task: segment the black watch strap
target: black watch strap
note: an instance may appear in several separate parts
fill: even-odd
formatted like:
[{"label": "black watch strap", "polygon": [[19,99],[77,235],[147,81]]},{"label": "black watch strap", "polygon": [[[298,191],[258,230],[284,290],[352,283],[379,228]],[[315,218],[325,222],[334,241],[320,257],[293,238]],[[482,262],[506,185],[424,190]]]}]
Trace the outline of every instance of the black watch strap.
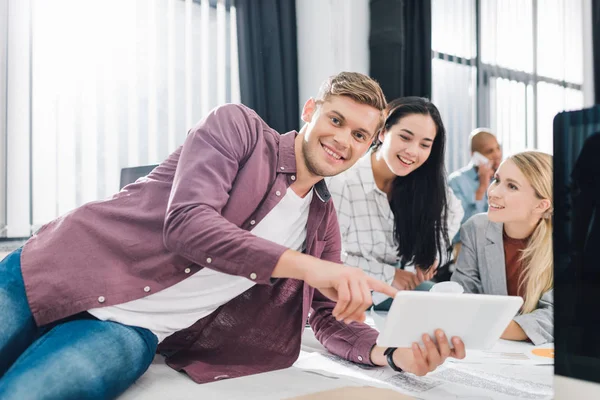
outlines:
[{"label": "black watch strap", "polygon": [[395,371],[399,372],[403,372],[403,370],[396,365],[393,360],[393,352],[398,348],[394,347],[389,347],[384,351],[384,355],[386,356],[389,366]]}]

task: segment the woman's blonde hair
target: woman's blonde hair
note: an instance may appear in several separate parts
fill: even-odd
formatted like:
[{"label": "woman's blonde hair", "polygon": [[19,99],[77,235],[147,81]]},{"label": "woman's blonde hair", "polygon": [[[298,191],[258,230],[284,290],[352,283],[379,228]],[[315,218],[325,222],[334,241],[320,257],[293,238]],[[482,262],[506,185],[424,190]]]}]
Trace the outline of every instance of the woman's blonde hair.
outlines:
[{"label": "woman's blonde hair", "polygon": [[525,285],[525,300],[521,313],[529,313],[535,310],[542,295],[553,287],[553,256],[552,237],[553,189],[552,185],[553,179],[553,173],[552,156],[543,152],[533,151],[525,151],[507,158],[515,164],[524,175],[534,189],[536,197],[541,200],[546,199],[551,202],[551,206],[544,214],[538,223],[531,236],[526,247],[523,251],[521,257],[524,266],[522,276],[521,285]]}]

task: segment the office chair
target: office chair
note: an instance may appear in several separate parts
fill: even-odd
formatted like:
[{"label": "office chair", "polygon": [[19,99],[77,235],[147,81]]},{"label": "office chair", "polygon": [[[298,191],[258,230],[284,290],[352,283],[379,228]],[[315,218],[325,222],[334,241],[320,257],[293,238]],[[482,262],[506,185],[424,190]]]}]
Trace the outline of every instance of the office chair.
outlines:
[{"label": "office chair", "polygon": [[120,189],[131,183],[135,182],[139,178],[147,176],[152,170],[159,165],[145,165],[147,166],[130,167],[121,169],[120,182]]}]

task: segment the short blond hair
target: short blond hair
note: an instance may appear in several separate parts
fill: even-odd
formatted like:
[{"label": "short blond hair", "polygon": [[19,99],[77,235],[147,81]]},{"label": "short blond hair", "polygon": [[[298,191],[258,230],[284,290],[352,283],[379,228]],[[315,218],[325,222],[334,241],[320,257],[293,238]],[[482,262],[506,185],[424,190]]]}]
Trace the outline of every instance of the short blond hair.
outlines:
[{"label": "short blond hair", "polygon": [[366,75],[354,72],[342,72],[336,75],[331,76],[323,82],[315,99],[317,104],[326,101],[332,96],[346,96],[361,104],[366,104],[380,110],[381,114],[381,120],[378,125],[377,132],[383,127],[384,121],[384,114],[387,104],[384,94],[378,82]]}]

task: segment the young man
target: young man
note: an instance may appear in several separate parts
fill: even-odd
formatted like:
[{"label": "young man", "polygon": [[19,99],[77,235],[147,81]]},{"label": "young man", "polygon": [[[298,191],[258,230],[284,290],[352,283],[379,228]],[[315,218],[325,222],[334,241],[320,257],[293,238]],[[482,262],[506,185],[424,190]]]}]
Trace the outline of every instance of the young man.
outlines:
[{"label": "young man", "polygon": [[[299,133],[280,135],[265,124],[252,110],[237,104],[216,108],[190,132],[184,144],[145,179],[130,185],[110,199],[85,205],[43,227],[22,249],[8,256],[0,265],[0,387],[0,399],[22,398],[25,393],[36,398],[111,398],[122,392],[147,370],[158,347],[169,365],[200,383],[289,367],[299,355],[301,334],[310,309],[310,321],[316,336],[331,352],[358,363],[386,365],[385,350],[374,345],[378,333],[362,323],[371,300],[371,289],[393,296],[396,290],[364,274],[360,269],[340,265],[340,238],[335,211],[323,179],[349,168],[365,153],[381,126],[385,99],[377,83],[362,74],[342,73],[325,81],[316,99],[307,100],[301,116],[306,123]],[[453,338],[454,350],[441,331],[436,343],[424,336],[425,348],[397,349],[389,357],[399,368],[422,375],[436,368],[449,356],[464,357],[464,346],[459,338]]]},{"label": "young man", "polygon": [[[448,183],[454,193],[460,200],[464,210],[464,214],[461,225],[465,222],[472,216],[479,213],[486,212],[488,208],[487,189],[495,172],[499,166],[502,160],[502,151],[495,135],[490,132],[488,128],[477,128],[470,133],[470,141],[471,155],[477,152],[484,156],[489,160],[487,164],[483,163],[475,165],[472,161],[466,166],[454,172],[449,176]],[[455,236],[453,240],[454,245],[460,241],[460,231]]]}]

